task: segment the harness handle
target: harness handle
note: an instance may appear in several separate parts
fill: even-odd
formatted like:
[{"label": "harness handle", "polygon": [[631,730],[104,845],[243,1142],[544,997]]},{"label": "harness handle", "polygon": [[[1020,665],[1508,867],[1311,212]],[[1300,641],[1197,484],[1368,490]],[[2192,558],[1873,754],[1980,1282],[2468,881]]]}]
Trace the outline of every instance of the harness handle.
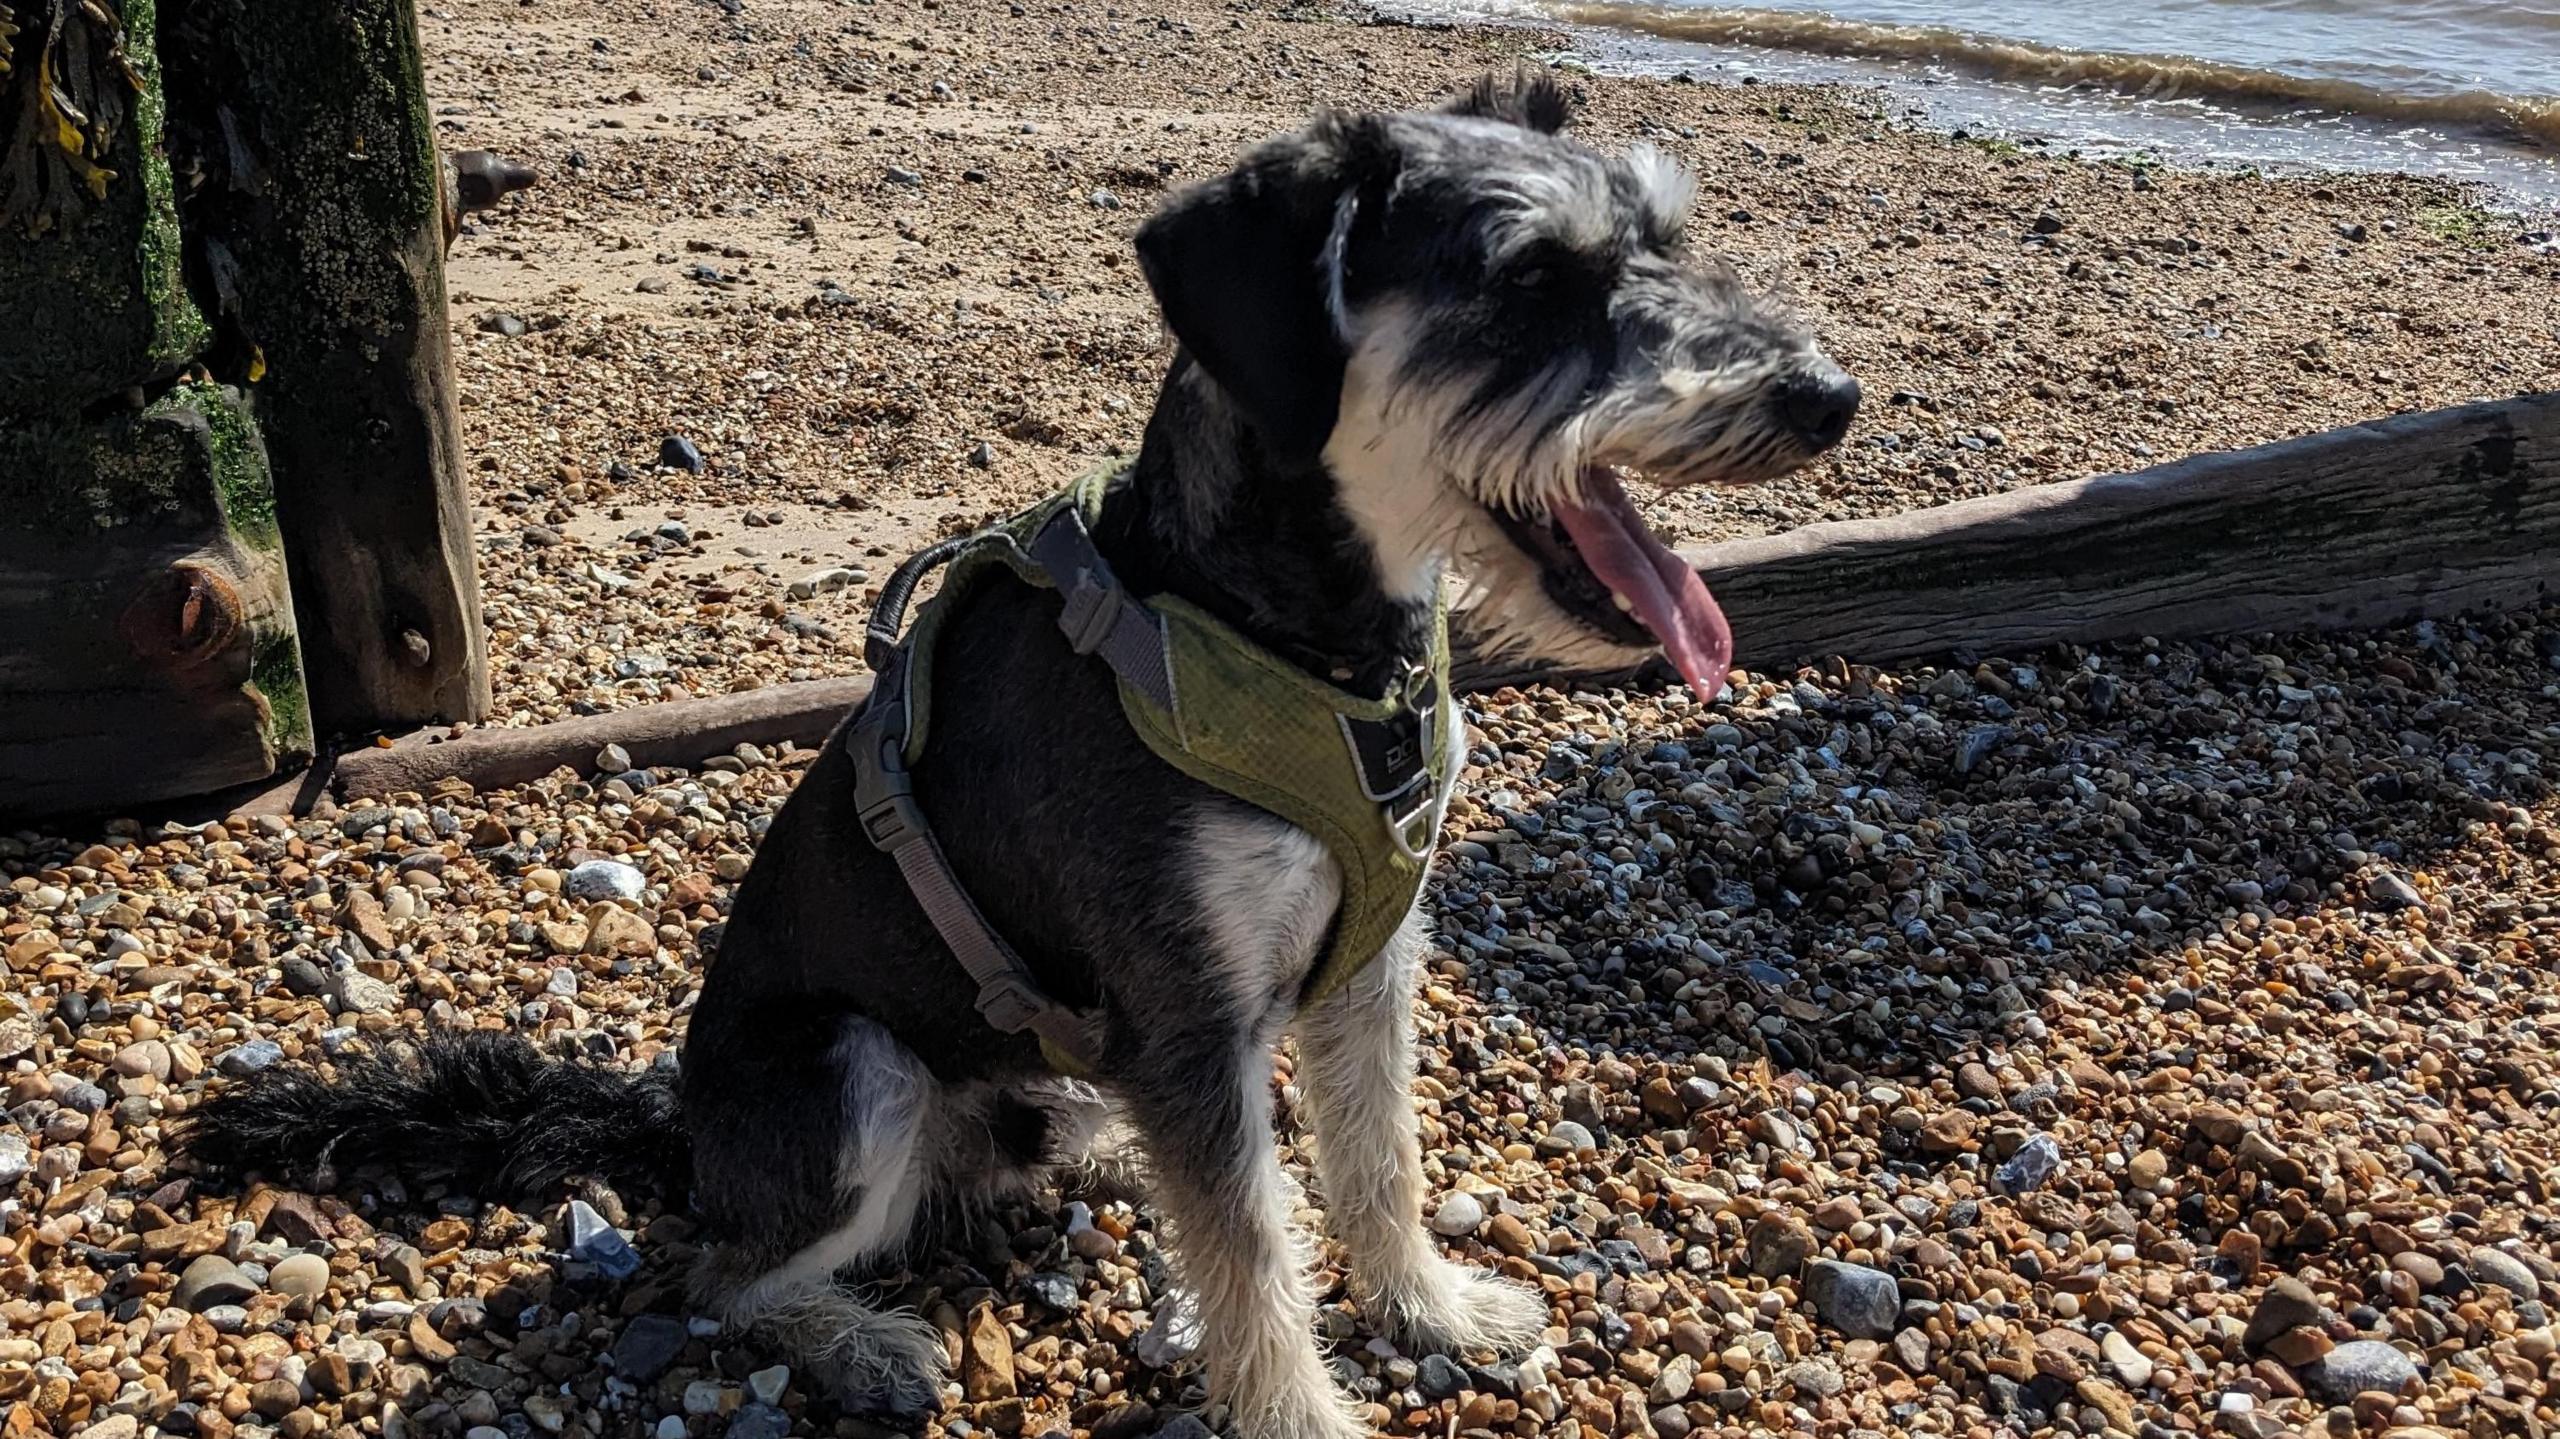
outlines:
[{"label": "harness handle", "polygon": [[907,609],[917,588],[928,574],[952,560],[981,537],[976,533],[947,537],[910,557],[900,564],[883,587],[865,631],[865,662],[876,674],[888,669],[899,649]]}]

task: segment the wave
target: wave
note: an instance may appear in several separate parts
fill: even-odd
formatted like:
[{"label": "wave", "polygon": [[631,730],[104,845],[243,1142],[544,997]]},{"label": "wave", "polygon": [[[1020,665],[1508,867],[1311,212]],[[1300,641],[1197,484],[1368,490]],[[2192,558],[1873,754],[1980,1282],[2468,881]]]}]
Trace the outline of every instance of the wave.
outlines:
[{"label": "wave", "polygon": [[2173,56],[2083,51],[1932,26],[1873,24],[1817,13],[1745,8],[1695,8],[1563,0],[1542,10],[1564,23],[1639,32],[1673,40],[1800,52],[1838,58],[1935,64],[1984,78],[2066,86],[2090,86],[2149,100],[2198,99],[2252,107],[2327,110],[2404,123],[2463,127],[2547,145],[2560,145],[2560,100],[2474,91],[2429,95],[2393,91],[2345,80],[2295,76],[2240,65]]}]

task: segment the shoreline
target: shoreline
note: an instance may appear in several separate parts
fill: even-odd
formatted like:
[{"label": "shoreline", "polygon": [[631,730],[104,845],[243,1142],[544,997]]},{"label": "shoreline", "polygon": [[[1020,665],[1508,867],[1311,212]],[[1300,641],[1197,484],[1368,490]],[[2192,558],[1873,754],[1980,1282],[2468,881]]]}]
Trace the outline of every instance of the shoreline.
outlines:
[{"label": "shoreline", "polygon": [[2506,120],[2560,131],[2560,101],[2501,95],[2411,96],[2161,53],[2083,52],[1965,32],[1840,21],[1818,13],[1559,1],[1554,13],[1408,1],[1376,10],[1418,20],[1559,32],[1573,43],[1542,57],[1617,78],[1663,78],[1706,71],[1720,82],[1832,88],[1881,97],[1900,122],[1962,140],[1968,133],[2100,162],[2123,161],[2193,172],[2312,178],[2336,174],[2381,174],[2478,187],[2482,207],[2548,230],[2560,224],[2560,151],[2470,115],[2520,107],[2530,114]]}]

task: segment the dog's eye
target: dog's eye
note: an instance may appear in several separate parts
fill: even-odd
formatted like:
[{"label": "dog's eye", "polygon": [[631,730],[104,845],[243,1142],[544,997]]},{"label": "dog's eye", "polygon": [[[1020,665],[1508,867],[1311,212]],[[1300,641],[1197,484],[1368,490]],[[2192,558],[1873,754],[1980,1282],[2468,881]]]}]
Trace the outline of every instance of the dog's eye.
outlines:
[{"label": "dog's eye", "polygon": [[1547,289],[1554,281],[1555,272],[1547,266],[1540,265],[1527,267],[1514,271],[1509,277],[1508,282],[1513,288],[1532,291]]}]

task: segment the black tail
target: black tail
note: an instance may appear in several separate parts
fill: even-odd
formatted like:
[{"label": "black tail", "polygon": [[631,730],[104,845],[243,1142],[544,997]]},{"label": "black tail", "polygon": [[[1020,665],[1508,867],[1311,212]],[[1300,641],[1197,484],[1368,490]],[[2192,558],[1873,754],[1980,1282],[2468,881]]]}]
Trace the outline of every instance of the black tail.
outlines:
[{"label": "black tail", "polygon": [[183,1118],[176,1136],[177,1152],[207,1167],[236,1174],[258,1173],[319,1189],[335,1188],[341,1175],[377,1167],[414,1182],[449,1180],[489,1194],[539,1193],[575,1176],[681,1191],[689,1175],[689,1149],[672,1070],[618,1071],[545,1056],[518,1036],[483,1031],[430,1034],[339,1065],[334,1082],[308,1070],[271,1068],[235,1085]]}]

